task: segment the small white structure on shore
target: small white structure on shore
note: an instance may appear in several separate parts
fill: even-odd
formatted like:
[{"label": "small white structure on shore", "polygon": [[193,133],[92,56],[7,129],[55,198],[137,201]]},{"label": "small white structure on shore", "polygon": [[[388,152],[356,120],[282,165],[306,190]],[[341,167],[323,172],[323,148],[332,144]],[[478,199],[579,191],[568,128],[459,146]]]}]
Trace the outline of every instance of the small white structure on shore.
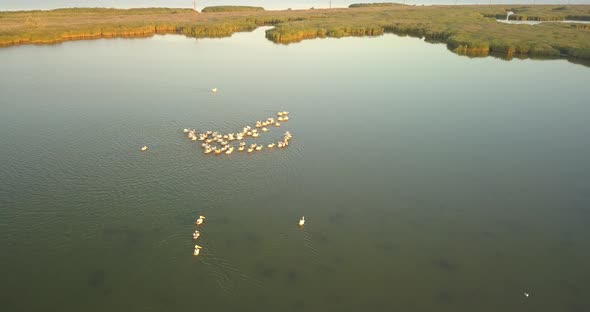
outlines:
[{"label": "small white structure on shore", "polygon": [[506,21],[510,20],[509,19],[509,16],[512,15],[516,14],[512,11],[508,11],[506,17]]}]

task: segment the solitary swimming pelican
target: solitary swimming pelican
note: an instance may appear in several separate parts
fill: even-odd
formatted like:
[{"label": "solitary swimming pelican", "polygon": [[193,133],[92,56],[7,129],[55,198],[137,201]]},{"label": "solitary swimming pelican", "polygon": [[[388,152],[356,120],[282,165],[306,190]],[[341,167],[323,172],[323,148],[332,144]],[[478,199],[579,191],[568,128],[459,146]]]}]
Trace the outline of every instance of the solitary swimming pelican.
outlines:
[{"label": "solitary swimming pelican", "polygon": [[211,88],[211,92],[215,93],[219,90],[217,88],[213,88],[212,90]]},{"label": "solitary swimming pelican", "polygon": [[201,225],[204,221],[205,217],[203,216],[198,216],[200,217],[196,220],[195,224],[196,222],[196,225]]},{"label": "solitary swimming pelican", "polygon": [[141,151],[145,151],[149,149],[148,148],[147,146],[143,146],[141,149]]},{"label": "solitary swimming pelican", "polygon": [[199,238],[200,234],[200,233],[199,231],[195,231],[193,234],[193,239],[196,240]]},{"label": "solitary swimming pelican", "polygon": [[202,247],[198,245],[195,245],[194,256],[198,256],[200,252],[200,249],[202,249]]},{"label": "solitary swimming pelican", "polygon": [[303,216],[299,221],[299,226],[304,226],[305,222],[305,220]]}]

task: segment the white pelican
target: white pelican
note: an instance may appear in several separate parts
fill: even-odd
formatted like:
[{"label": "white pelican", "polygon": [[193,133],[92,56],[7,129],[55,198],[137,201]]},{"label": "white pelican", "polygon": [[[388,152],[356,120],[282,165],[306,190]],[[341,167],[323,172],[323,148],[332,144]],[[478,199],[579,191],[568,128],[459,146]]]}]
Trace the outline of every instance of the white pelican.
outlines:
[{"label": "white pelican", "polygon": [[189,131],[189,129],[188,128],[184,128],[184,133],[188,133]]},{"label": "white pelican", "polygon": [[523,293],[525,297],[529,297],[529,293],[525,292]]},{"label": "white pelican", "polygon": [[275,125],[276,127],[280,127],[280,123],[278,122],[276,122]]},{"label": "white pelican", "polygon": [[232,153],[234,149],[234,147],[230,147],[226,152],[227,155],[228,153],[228,155]]},{"label": "white pelican", "polygon": [[212,149],[208,147],[206,149],[205,147],[204,153],[207,154],[211,153],[212,151]]},{"label": "white pelican", "polygon": [[195,245],[194,256],[198,256],[200,252],[200,249],[202,249],[202,247],[198,245]]},{"label": "white pelican", "polygon": [[264,132],[267,132],[269,130],[265,127],[264,126],[261,130]]},{"label": "white pelican", "polygon": [[288,121],[289,119],[289,117],[288,116],[284,116],[283,119],[283,121]]},{"label": "white pelican", "polygon": [[193,239],[196,240],[199,238],[200,234],[200,233],[198,230],[194,232],[193,235]]},{"label": "white pelican", "polygon": [[219,90],[217,88],[213,88],[212,87],[211,92],[215,93]]},{"label": "white pelican", "polygon": [[248,148],[247,152],[250,153],[254,151],[254,148],[250,147],[251,148]]},{"label": "white pelican", "polygon": [[256,146],[255,150],[256,149],[258,151],[262,150],[263,146],[262,145]]},{"label": "white pelican", "polygon": [[304,226],[305,222],[305,220],[303,216],[299,221],[299,226]]},{"label": "white pelican", "polygon": [[282,117],[278,117],[278,121],[282,121],[285,119]]},{"label": "white pelican", "polygon": [[253,133],[252,136],[252,137],[256,138],[259,137],[259,133],[255,132],[257,133]]},{"label": "white pelican", "polygon": [[273,148],[275,145],[275,143],[272,143],[268,145],[268,148]]},{"label": "white pelican", "polygon": [[201,225],[204,221],[205,217],[203,216],[198,216],[200,217],[196,220],[195,224],[196,222],[196,225]]},{"label": "white pelican", "polygon": [[141,149],[141,151],[145,151],[149,149],[148,148],[147,146],[143,146]]},{"label": "white pelican", "polygon": [[282,112],[284,116],[288,115],[290,113],[286,111],[284,111]]},{"label": "white pelican", "polygon": [[238,149],[238,151],[244,151],[245,150],[245,146],[240,146]]}]

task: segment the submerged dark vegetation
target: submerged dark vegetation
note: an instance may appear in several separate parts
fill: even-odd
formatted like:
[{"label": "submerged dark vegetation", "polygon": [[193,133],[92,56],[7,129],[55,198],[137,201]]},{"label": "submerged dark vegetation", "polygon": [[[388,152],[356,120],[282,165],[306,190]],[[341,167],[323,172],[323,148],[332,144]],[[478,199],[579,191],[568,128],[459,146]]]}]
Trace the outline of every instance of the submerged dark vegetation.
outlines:
[{"label": "submerged dark vegetation", "polygon": [[70,40],[122,36],[146,36],[158,33],[177,33],[192,37],[224,37],[240,31],[249,31],[261,26],[276,26],[266,32],[266,37],[276,43],[290,43],[312,38],[358,36],[375,36],[390,32],[396,34],[424,38],[430,42],[444,42],[450,50],[460,54],[476,56],[499,55],[505,57],[524,57],[547,58],[567,57],[576,62],[590,61],[590,29],[586,24],[544,23],[537,25],[514,25],[498,23],[495,18],[506,18],[506,12],[514,11],[513,19],[558,20],[590,20],[590,5],[545,5],[523,6],[505,5],[483,6],[411,6],[396,4],[367,4],[350,9],[295,10],[275,11],[222,7],[205,14],[197,13],[189,9],[150,8],[144,9],[60,9],[48,11],[30,11],[0,12],[0,45],[55,43]]}]

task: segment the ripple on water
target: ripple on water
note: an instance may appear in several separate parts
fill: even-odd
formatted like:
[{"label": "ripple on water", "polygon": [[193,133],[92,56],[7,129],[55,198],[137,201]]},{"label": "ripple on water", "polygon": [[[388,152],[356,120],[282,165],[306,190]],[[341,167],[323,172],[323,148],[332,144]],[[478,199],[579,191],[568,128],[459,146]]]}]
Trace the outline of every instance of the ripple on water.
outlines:
[{"label": "ripple on water", "polygon": [[[225,296],[235,296],[234,289],[238,281],[246,283],[248,286],[261,287],[262,282],[250,276],[233,264],[228,260],[215,255],[216,254],[212,251],[214,247],[205,247],[202,249],[203,255],[198,257],[198,261],[204,265],[209,273],[214,279],[216,284]],[[211,246],[211,244],[206,245]]]}]

